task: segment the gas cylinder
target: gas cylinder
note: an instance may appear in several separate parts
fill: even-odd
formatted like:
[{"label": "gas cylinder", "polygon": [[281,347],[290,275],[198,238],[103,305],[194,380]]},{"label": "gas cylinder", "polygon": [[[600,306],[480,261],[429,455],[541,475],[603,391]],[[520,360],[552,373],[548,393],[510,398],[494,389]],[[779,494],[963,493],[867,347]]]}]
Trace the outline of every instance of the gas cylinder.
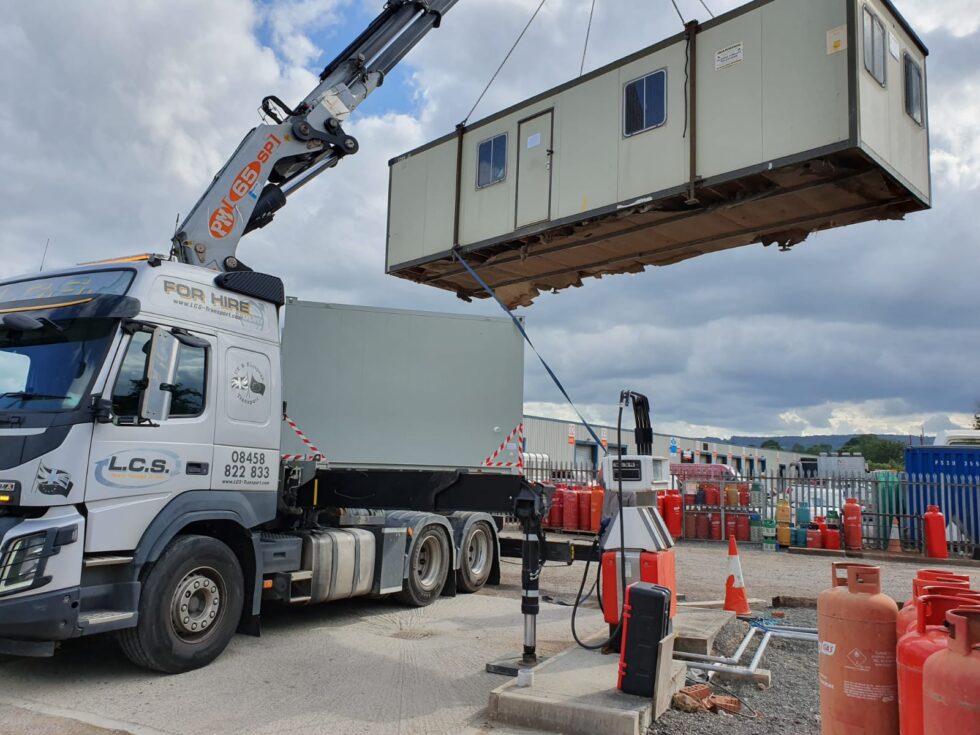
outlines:
[{"label": "gas cylinder", "polygon": [[600,529],[602,517],[602,511],[604,499],[604,489],[600,486],[592,486],[590,490],[591,505],[590,510],[590,530],[594,533],[598,533]]},{"label": "gas cylinder", "polygon": [[777,542],[780,547],[787,548],[791,545],[791,530],[792,530],[788,524],[781,524],[777,526]]},{"label": "gas cylinder", "polygon": [[669,490],[664,499],[664,506],[666,514],[664,520],[665,520],[669,531],[674,538],[678,538],[681,536],[682,524],[682,500],[679,491],[675,490]]},{"label": "gas cylinder", "polygon": [[738,486],[735,484],[729,484],[725,486],[725,505],[734,507],[738,505],[739,499]]},{"label": "gas cylinder", "polygon": [[725,517],[725,538],[729,538],[736,534],[737,524],[736,514],[732,513],[727,513]]},{"label": "gas cylinder", "polygon": [[685,506],[690,506],[696,504],[697,495],[695,489],[689,484],[687,488],[685,489],[683,497]]},{"label": "gas cylinder", "polygon": [[685,539],[692,539],[697,538],[696,522],[697,518],[697,514],[690,510],[686,510],[684,514],[684,521],[683,526]]},{"label": "gas cylinder", "polygon": [[828,526],[824,534],[825,546],[826,549],[835,550],[840,550],[841,546],[841,536],[840,529],[835,526]]},{"label": "gas cylinder", "polygon": [[815,516],[814,521],[817,525],[820,531],[821,537],[821,548],[826,548],[826,533],[827,525],[826,520],[824,516]]},{"label": "gas cylinder", "polygon": [[562,526],[565,531],[574,531],[579,529],[579,504],[578,500],[579,494],[577,490],[569,488],[565,492],[563,499],[563,505]]},{"label": "gas cylinder", "polygon": [[665,508],[666,493],[663,491],[657,491],[656,496],[656,504],[658,513],[662,519],[666,522],[666,506]]},{"label": "gas cylinder", "polygon": [[591,492],[589,488],[583,487],[577,488],[579,530],[590,530],[591,526]]},{"label": "gas cylinder", "polygon": [[927,660],[923,668],[923,716],[930,732],[941,733],[945,735],[968,735],[980,732],[980,709],[976,706],[980,698],[980,609],[957,609],[947,613],[946,622],[949,630],[946,650],[936,653]]},{"label": "gas cylinder", "polygon": [[832,587],[818,596],[819,669],[822,735],[889,734],[899,732],[895,655],[896,640],[895,625],[898,604],[880,591],[880,567],[850,563],[832,563]]},{"label": "gas cylinder", "polygon": [[896,622],[896,633],[900,637],[916,627],[918,609],[914,601],[924,595],[939,595],[962,598],[965,604],[980,604],[980,591],[971,590],[967,583],[920,580],[913,580],[913,602],[903,605],[899,612]]},{"label": "gas cylinder", "polygon": [[710,520],[711,540],[721,540],[722,534],[721,514],[714,512],[710,514]]},{"label": "gas cylinder", "polygon": [[748,513],[741,513],[736,516],[736,531],[735,533],[737,542],[746,542],[750,541],[751,536],[750,521]]},{"label": "gas cylinder", "polygon": [[846,550],[853,551],[860,551],[863,545],[862,534],[862,512],[861,507],[855,498],[847,498],[843,510],[843,525],[844,545]]},{"label": "gas cylinder", "polygon": [[710,523],[708,514],[703,512],[696,513],[696,533],[695,537],[699,539],[708,539],[710,531]]},{"label": "gas cylinder", "polygon": [[786,499],[778,499],[776,507],[776,520],[778,525],[784,525],[788,526],[791,522],[791,509],[789,501]]},{"label": "gas cylinder", "polygon": [[938,506],[930,505],[924,515],[924,530],[926,555],[931,558],[948,558],[948,550],[944,517]]},{"label": "gas cylinder", "polygon": [[[914,600],[921,593],[920,589],[931,584],[947,586],[961,587],[969,589],[970,583],[970,576],[941,569],[921,569],[916,572],[916,576],[912,582],[912,595],[903,605],[899,615],[900,621],[903,617],[907,620],[898,631],[899,635],[903,634],[914,620]],[[907,611],[903,616],[902,611]]]},{"label": "gas cylinder", "polygon": [[750,504],[750,494],[749,485],[746,483],[741,483],[737,486],[738,490],[739,505],[747,508]]},{"label": "gas cylinder", "polygon": [[548,518],[548,525],[553,528],[562,528],[563,506],[564,495],[566,491],[564,487],[557,486],[552,498],[552,503]]},{"label": "gas cylinder", "polygon": [[806,528],[811,521],[811,510],[809,505],[799,505],[796,510],[796,526]]},{"label": "gas cylinder", "polygon": [[701,487],[704,492],[704,505],[717,506],[721,505],[720,490],[718,485],[711,483],[703,483]]},{"label": "gas cylinder", "polygon": [[922,684],[922,671],[925,661],[934,654],[946,648],[947,629],[944,624],[947,612],[965,605],[958,597],[936,595],[922,595],[916,599],[915,604],[917,615],[915,627],[900,637],[897,646],[897,665],[901,735],[924,735]]},{"label": "gas cylinder", "polygon": [[823,548],[822,543],[822,533],[817,523],[810,523],[807,528],[806,543],[807,548],[816,549]]}]

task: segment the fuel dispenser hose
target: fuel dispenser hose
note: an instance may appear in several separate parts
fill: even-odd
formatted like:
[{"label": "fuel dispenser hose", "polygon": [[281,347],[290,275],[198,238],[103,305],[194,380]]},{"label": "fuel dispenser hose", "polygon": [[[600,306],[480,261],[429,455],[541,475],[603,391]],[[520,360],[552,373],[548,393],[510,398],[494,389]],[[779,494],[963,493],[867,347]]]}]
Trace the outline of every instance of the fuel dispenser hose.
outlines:
[{"label": "fuel dispenser hose", "polygon": [[[623,622],[625,603],[626,579],[625,526],[623,515],[623,471],[617,472],[617,487],[620,540],[620,586],[621,590],[619,603],[620,607],[617,625],[608,638],[596,644],[587,644],[579,638],[576,627],[577,612],[583,600],[582,594],[585,587],[592,558],[598,549],[600,541],[599,535],[594,539],[592,552],[587,559],[585,568],[572,610],[571,623],[571,630],[573,638],[578,645],[587,650],[598,650],[606,647],[620,638]],[[621,434],[622,414],[631,397],[631,391],[622,391],[620,399],[617,422],[617,446],[622,447]],[[602,566],[600,557],[596,579],[594,586],[600,610],[603,610],[600,585]],[[591,596],[591,591],[585,598]]]}]

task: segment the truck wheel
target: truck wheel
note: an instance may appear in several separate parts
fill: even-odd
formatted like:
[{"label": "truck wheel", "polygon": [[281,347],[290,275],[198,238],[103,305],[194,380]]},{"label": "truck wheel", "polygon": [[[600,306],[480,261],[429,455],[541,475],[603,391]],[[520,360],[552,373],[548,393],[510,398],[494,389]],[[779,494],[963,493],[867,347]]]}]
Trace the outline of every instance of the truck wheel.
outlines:
[{"label": "truck wheel", "polygon": [[460,550],[461,557],[459,570],[457,574],[457,583],[460,590],[469,593],[476,592],[484,586],[490,574],[494,556],[494,545],[492,532],[488,524],[482,521],[473,524],[468,530],[463,539]]},{"label": "truck wheel", "polygon": [[446,535],[437,527],[429,526],[421,532],[414,543],[409,560],[408,574],[402,591],[395,594],[395,598],[402,603],[417,607],[425,606],[433,602],[439,595],[445,583],[450,564],[450,550]]},{"label": "truck wheel", "polygon": [[189,535],[176,538],[165,550],[148,574],[142,586],[137,627],[120,632],[121,647],[128,658],[141,667],[168,673],[180,673],[207,665],[222,652],[234,634],[240,620],[243,601],[243,576],[237,557],[224,543],[206,536]]}]

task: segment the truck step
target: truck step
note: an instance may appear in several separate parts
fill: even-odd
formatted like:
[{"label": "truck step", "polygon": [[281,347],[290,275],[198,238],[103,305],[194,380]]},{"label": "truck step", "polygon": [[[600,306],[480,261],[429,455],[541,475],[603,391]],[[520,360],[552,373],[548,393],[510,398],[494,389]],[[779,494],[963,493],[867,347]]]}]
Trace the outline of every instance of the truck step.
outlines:
[{"label": "truck step", "polygon": [[289,577],[291,582],[303,581],[312,580],[312,570],[300,570],[298,571],[290,572]]},{"label": "truck step", "polygon": [[129,627],[125,624],[135,620],[138,614],[134,611],[102,610],[92,610],[79,615],[78,622],[79,626],[85,628],[98,628],[108,630],[124,627]]},{"label": "truck step", "polygon": [[119,555],[103,555],[101,556],[94,556],[86,557],[83,561],[83,566],[87,568],[105,566],[130,564],[133,560],[133,556]]}]

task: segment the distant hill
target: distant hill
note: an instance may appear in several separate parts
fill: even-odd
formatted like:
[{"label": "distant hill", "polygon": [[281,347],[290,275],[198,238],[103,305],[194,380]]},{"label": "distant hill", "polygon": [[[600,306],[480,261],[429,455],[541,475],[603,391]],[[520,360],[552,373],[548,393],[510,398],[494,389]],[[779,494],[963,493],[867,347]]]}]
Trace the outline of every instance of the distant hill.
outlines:
[{"label": "distant hill", "polygon": [[[767,440],[776,440],[784,449],[789,449],[798,443],[808,447],[818,444],[828,444],[835,450],[839,450],[851,439],[858,434],[844,434],[840,435],[816,435],[802,436],[798,435],[768,436],[733,436],[729,439],[709,437],[704,441],[727,443],[738,446],[757,447]],[[878,438],[907,444],[909,440],[909,435],[877,434]],[[927,445],[932,445],[934,437],[927,435],[924,440]],[[919,444],[919,436],[913,436],[912,440],[914,444]]]}]

